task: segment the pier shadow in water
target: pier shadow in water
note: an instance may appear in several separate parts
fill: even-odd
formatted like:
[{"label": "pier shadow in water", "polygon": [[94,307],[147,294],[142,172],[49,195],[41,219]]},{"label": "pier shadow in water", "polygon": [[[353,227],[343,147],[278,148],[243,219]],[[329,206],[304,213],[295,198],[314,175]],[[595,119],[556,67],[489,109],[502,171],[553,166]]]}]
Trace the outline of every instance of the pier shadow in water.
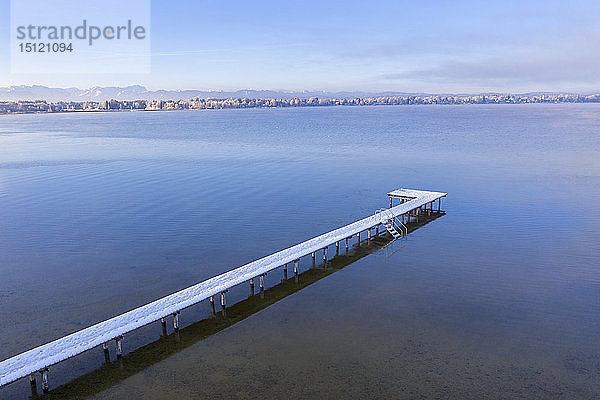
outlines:
[{"label": "pier shadow in water", "polygon": [[[290,277],[276,285],[236,303],[226,308],[226,317],[219,311],[213,316],[199,321],[126,354],[121,359],[103,365],[99,368],[54,389],[43,395],[30,396],[30,399],[80,399],[97,394],[144,370],[149,367],[164,360],[188,347],[241,321],[279,301],[332,274],[390,244],[391,236],[383,232],[369,240],[364,239],[359,245],[354,245],[348,253],[340,249],[340,254],[327,261],[305,271],[295,277],[292,272]],[[421,215],[418,222],[412,222],[406,225],[409,233],[444,215],[444,210],[427,215]],[[394,250],[390,255],[400,250]]]}]

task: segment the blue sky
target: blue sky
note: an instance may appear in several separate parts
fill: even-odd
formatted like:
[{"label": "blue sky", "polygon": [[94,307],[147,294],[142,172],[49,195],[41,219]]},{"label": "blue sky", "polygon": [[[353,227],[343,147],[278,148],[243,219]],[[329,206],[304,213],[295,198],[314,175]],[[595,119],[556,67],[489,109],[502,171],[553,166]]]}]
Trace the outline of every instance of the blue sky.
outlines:
[{"label": "blue sky", "polygon": [[0,54],[0,86],[37,84],[61,87],[121,86],[140,84],[152,89],[243,89],[395,91],[449,93],[470,93],[492,91],[526,92],[539,90],[588,92],[600,90],[600,5],[599,1],[401,1],[226,1],[152,1],[152,72],[148,74],[47,74],[11,74],[9,59],[10,0],[0,0]]}]

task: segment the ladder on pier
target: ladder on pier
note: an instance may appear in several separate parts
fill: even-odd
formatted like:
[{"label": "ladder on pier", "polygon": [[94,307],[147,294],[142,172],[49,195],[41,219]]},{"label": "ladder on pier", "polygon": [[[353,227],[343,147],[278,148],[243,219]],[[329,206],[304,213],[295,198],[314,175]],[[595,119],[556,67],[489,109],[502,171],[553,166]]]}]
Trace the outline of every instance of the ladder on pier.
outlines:
[{"label": "ladder on pier", "polygon": [[402,238],[403,234],[396,229],[392,221],[394,220],[387,220],[383,222],[383,224],[387,231],[393,236],[394,240],[401,238]]},{"label": "ladder on pier", "polygon": [[401,222],[399,229],[396,226],[397,222],[394,215],[390,213],[385,209],[381,209],[376,211],[375,215],[379,217],[381,222],[389,233],[391,234],[394,240],[399,239],[407,235],[407,228]]}]

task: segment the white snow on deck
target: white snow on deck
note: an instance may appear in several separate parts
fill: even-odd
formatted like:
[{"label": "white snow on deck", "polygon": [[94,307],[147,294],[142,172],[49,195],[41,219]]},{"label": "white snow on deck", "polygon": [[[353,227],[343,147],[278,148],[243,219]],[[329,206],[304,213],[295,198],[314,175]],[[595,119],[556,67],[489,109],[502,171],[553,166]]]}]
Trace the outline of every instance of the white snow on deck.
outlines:
[{"label": "white snow on deck", "polygon": [[[380,215],[373,215],[257,260],[152,302],[49,343],[40,346],[0,362],[0,386],[4,385],[100,345],[126,333],[170,315],[228,289],[297,259],[375,226],[382,222]],[[384,217],[399,216],[446,195],[446,193],[404,189],[398,189],[388,194],[414,198],[397,206],[385,210]]]},{"label": "white snow on deck", "polygon": [[[441,197],[445,197],[448,193],[428,191],[401,188],[388,193],[387,196],[398,197],[404,197],[417,199],[422,200],[420,199],[426,200],[424,204],[430,201],[436,200]],[[431,198],[434,200],[427,200],[427,198]]]}]

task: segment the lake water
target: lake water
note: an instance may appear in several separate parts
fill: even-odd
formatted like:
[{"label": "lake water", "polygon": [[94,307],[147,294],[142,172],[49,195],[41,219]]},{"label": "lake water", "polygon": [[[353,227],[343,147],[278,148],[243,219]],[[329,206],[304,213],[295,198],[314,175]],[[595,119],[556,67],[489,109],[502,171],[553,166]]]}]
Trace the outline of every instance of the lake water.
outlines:
[{"label": "lake water", "polygon": [[[95,399],[132,398],[333,398],[592,399],[600,394],[600,104],[502,105],[357,107],[1,116],[0,125],[0,359],[4,359],[362,217],[388,205],[386,192],[401,187],[449,192],[444,205],[447,214],[412,233],[403,247],[398,242],[371,254],[215,334],[176,351],[157,361],[146,361],[123,379],[84,380],[85,395]],[[100,348],[50,368],[50,388],[56,388],[99,368],[104,360]],[[160,323],[125,336],[126,353],[159,338]],[[27,398],[30,392],[27,378],[0,389],[0,398]],[[208,306],[205,301],[181,313],[183,327],[206,317]],[[227,294],[230,305],[246,296],[247,286]],[[57,398],[84,398],[84,394],[64,391]],[[278,283],[280,270],[268,275],[267,285]]]}]

